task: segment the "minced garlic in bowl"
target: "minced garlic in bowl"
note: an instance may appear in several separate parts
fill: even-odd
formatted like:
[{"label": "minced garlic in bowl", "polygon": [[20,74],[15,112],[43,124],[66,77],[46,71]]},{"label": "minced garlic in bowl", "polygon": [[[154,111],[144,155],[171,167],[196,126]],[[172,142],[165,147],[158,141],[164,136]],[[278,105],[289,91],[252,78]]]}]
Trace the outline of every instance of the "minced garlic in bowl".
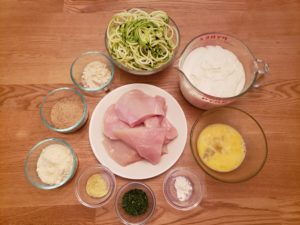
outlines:
[{"label": "minced garlic in bowl", "polygon": [[76,181],[75,190],[75,194],[79,202],[85,206],[91,208],[95,208],[100,207],[109,202],[113,196],[115,192],[116,188],[116,182],[114,174],[107,168],[103,166],[99,165],[94,165],[96,166],[91,166],[84,169],[79,175]]},{"label": "minced garlic in bowl", "polygon": [[105,196],[108,192],[108,184],[104,178],[99,174],[94,174],[88,178],[86,186],[86,191],[89,196],[95,198],[100,198]]}]

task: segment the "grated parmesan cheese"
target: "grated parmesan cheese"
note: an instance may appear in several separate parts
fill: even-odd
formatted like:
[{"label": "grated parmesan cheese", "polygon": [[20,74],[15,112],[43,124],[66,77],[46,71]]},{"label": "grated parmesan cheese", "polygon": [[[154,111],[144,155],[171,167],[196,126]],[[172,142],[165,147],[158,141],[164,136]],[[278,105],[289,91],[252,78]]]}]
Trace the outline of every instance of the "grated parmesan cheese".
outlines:
[{"label": "grated parmesan cheese", "polygon": [[37,164],[37,168],[36,170],[39,177],[42,181],[43,183],[51,185],[57,184],[63,181],[70,174],[72,167],[73,162],[73,158],[68,148],[67,147],[60,144],[51,144],[44,148],[41,153],[38,159]]}]

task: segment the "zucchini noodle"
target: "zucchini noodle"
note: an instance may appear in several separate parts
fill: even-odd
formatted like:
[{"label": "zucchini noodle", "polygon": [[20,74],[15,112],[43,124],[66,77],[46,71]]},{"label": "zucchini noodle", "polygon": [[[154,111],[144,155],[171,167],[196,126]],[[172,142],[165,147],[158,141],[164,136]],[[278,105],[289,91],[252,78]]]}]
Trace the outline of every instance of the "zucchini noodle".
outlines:
[{"label": "zucchini noodle", "polygon": [[108,26],[106,36],[107,34],[107,47],[113,59],[129,69],[150,71],[158,68],[167,63],[172,57],[177,46],[173,40],[175,33],[174,28],[169,25],[169,16],[163,11],[155,11],[148,13],[140,9],[133,8],[127,11],[121,12],[114,15]]}]

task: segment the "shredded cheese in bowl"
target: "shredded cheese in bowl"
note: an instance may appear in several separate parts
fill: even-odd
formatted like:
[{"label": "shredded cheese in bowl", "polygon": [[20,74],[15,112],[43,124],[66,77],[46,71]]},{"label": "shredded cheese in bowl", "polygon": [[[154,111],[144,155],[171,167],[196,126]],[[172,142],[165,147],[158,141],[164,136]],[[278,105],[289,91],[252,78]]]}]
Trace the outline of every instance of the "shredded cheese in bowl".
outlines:
[{"label": "shredded cheese in bowl", "polygon": [[39,157],[37,162],[37,166],[36,170],[39,177],[43,183],[51,185],[59,184],[61,182],[66,179],[66,178],[70,173],[72,169],[73,159],[73,158],[69,150],[66,146],[59,144],[51,144],[44,148],[41,153]]}]

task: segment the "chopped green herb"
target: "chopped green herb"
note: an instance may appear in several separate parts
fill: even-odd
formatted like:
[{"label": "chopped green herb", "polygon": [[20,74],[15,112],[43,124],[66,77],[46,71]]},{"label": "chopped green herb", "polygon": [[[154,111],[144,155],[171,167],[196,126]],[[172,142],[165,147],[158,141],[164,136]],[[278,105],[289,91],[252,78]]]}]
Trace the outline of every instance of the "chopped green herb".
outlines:
[{"label": "chopped green herb", "polygon": [[125,211],[128,214],[132,216],[138,216],[143,214],[147,211],[148,207],[148,198],[145,192],[139,189],[134,189],[125,193],[122,199],[122,207]]}]

